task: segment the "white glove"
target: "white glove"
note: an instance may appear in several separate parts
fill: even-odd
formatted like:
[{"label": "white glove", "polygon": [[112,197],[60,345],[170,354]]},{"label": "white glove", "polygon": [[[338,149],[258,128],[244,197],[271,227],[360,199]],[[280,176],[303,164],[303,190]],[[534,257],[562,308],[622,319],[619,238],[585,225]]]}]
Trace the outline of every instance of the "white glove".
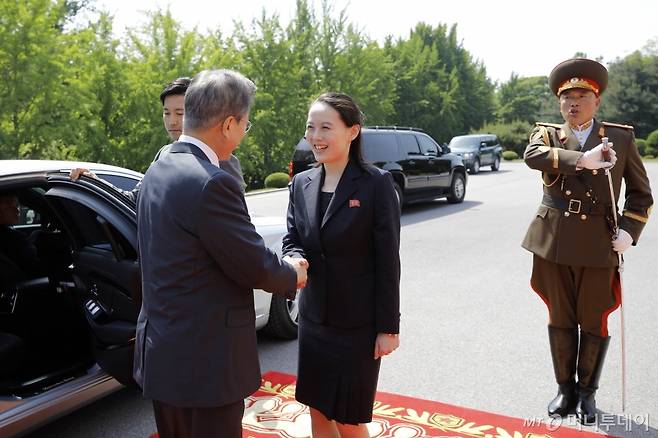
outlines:
[{"label": "white glove", "polygon": [[622,254],[628,249],[630,248],[633,242],[633,238],[629,233],[624,230],[620,228],[618,233],[616,237],[612,241],[612,246],[615,252]]},{"label": "white glove", "polygon": [[577,168],[595,169],[609,168],[613,167],[616,162],[616,151],[612,148],[613,144],[610,142],[606,151],[609,155],[609,161],[605,161],[603,156],[604,148],[603,144],[599,144],[594,148],[585,152],[576,164]]}]

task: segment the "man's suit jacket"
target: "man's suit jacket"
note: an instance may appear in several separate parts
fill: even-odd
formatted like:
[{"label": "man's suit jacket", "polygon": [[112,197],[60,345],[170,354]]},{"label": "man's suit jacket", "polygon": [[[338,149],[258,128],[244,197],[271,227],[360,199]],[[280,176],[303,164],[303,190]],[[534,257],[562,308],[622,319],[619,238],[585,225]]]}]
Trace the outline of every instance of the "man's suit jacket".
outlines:
[{"label": "man's suit jacket", "polygon": [[[244,195],[246,184],[244,180],[241,166],[239,160],[235,155],[231,154],[229,160],[219,162],[219,167],[235,177],[239,183],[241,191]],[[141,182],[140,180],[132,190],[124,190],[116,188],[132,201],[136,204],[141,187]],[[154,157],[152,163],[164,156],[170,151],[171,143],[160,148]]]},{"label": "man's suit jacket", "polygon": [[203,407],[220,406],[240,400],[257,389],[260,383],[260,372],[256,346],[254,301],[252,288],[256,287],[291,298],[295,296],[296,272],[266,247],[250,221],[245,201],[235,178],[212,164],[201,150],[192,144],[178,142],[173,144],[169,152],[151,165],[144,177],[138,204],[138,235],[142,275],[143,301],[137,325],[134,370],[134,377],[147,397],[179,407]]},{"label": "man's suit jacket", "polygon": [[283,255],[305,257],[309,262],[308,281],[300,296],[300,311],[302,316],[314,322],[345,328],[374,326],[379,333],[399,333],[399,295],[400,265],[399,256],[400,212],[391,174],[370,165],[364,168],[350,161],[343,173],[324,218],[319,216],[319,198],[323,180],[323,166],[297,174],[292,181],[288,213],[288,232],[283,242]]},{"label": "man's suit jacket", "polygon": [[[649,181],[635,143],[632,127],[594,121],[593,129],[582,148],[568,124],[561,125],[539,124],[532,134],[524,156],[525,162],[529,167],[542,171],[544,197],[556,201],[548,204],[562,204],[562,209],[542,202],[523,240],[522,246],[540,257],[558,264],[594,267],[615,267],[618,263],[618,259],[611,246],[611,225],[614,221],[612,209],[619,199],[623,179],[625,186],[625,200],[619,226],[630,234],[636,244],[647,220],[653,203]],[[604,170],[576,170],[576,163],[583,153],[601,143],[602,137],[608,137],[617,155],[617,161],[611,172],[615,199],[611,199],[608,179]]]}]

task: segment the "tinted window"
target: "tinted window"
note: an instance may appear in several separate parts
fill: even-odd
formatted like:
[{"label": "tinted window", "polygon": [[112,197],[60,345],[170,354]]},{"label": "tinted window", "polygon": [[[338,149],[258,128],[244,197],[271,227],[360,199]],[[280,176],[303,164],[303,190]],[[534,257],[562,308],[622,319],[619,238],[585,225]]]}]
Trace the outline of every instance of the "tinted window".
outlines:
[{"label": "tinted window", "polygon": [[394,134],[390,133],[368,132],[363,132],[362,137],[362,141],[364,160],[371,163],[382,162],[387,162],[398,161],[398,146]]},{"label": "tinted window", "polygon": [[488,137],[486,142],[487,146],[496,146],[498,143],[497,139],[494,135],[493,137]]},{"label": "tinted window", "polygon": [[462,136],[460,137],[454,137],[451,141],[449,145],[450,148],[455,150],[464,149],[474,149],[479,147],[479,137],[470,137]]},{"label": "tinted window", "polygon": [[410,134],[404,134],[400,136],[400,141],[404,151],[408,154],[421,154],[420,148],[415,136],[416,135]]},{"label": "tinted window", "polygon": [[128,191],[133,189],[139,181],[135,179],[130,177],[102,174],[98,174],[99,178],[100,178],[123,190],[127,190]]},{"label": "tinted window", "polygon": [[419,135],[418,140],[420,144],[421,150],[423,154],[431,154],[438,155],[438,147],[432,139],[427,136],[423,135]]},{"label": "tinted window", "polygon": [[34,225],[41,224],[41,216],[39,212],[25,205],[20,204],[19,207],[20,211],[19,218],[19,225]]},{"label": "tinted window", "polygon": [[114,226],[92,210],[77,202],[66,199],[60,199],[61,205],[64,206],[69,215],[74,221],[74,226],[80,242],[83,246],[92,247],[99,250],[112,251],[112,245],[110,239],[114,240],[125,257],[136,260],[137,254],[128,241]]}]

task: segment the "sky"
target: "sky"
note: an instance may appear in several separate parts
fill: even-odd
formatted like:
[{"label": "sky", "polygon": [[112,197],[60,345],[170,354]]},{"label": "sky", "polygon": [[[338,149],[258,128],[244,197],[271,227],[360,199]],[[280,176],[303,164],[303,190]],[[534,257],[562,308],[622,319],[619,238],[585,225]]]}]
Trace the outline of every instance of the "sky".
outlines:
[{"label": "sky", "polygon": [[[591,58],[602,57],[605,64],[643,48],[649,40],[658,40],[658,2],[651,0],[603,0],[595,1],[553,0],[549,1],[517,0],[479,1],[471,0],[405,0],[401,1],[375,0],[332,0],[335,14],[344,9],[348,20],[373,39],[382,42],[387,35],[406,38],[413,27],[419,22],[435,25],[440,23],[457,24],[457,36],[467,50],[485,65],[489,77],[495,81],[505,82],[514,73],[524,76],[547,75],[556,64],[571,57],[577,52],[584,52]],[[285,26],[295,14],[295,0],[124,0],[97,0],[96,5],[114,15],[115,32],[120,35],[125,27],[134,27],[146,21],[145,11],[170,8],[173,15],[187,30],[196,27],[200,31],[220,28],[224,35],[231,35],[234,19],[248,25],[253,18],[261,15],[263,8],[270,14],[276,13]],[[320,0],[308,0],[318,9]]]}]

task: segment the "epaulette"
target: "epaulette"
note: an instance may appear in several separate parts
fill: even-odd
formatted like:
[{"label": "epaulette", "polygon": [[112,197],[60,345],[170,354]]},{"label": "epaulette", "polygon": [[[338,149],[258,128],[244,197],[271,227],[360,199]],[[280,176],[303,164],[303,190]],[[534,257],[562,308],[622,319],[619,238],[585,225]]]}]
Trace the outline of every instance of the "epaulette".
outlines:
[{"label": "epaulette", "polygon": [[634,128],[633,126],[620,124],[613,123],[602,121],[604,122],[600,122],[605,126],[607,126],[619,128],[630,130],[634,130]]},{"label": "epaulette", "polygon": [[538,126],[551,127],[557,129],[561,128],[562,125],[560,124],[551,123],[541,122],[536,122],[535,125]]}]

